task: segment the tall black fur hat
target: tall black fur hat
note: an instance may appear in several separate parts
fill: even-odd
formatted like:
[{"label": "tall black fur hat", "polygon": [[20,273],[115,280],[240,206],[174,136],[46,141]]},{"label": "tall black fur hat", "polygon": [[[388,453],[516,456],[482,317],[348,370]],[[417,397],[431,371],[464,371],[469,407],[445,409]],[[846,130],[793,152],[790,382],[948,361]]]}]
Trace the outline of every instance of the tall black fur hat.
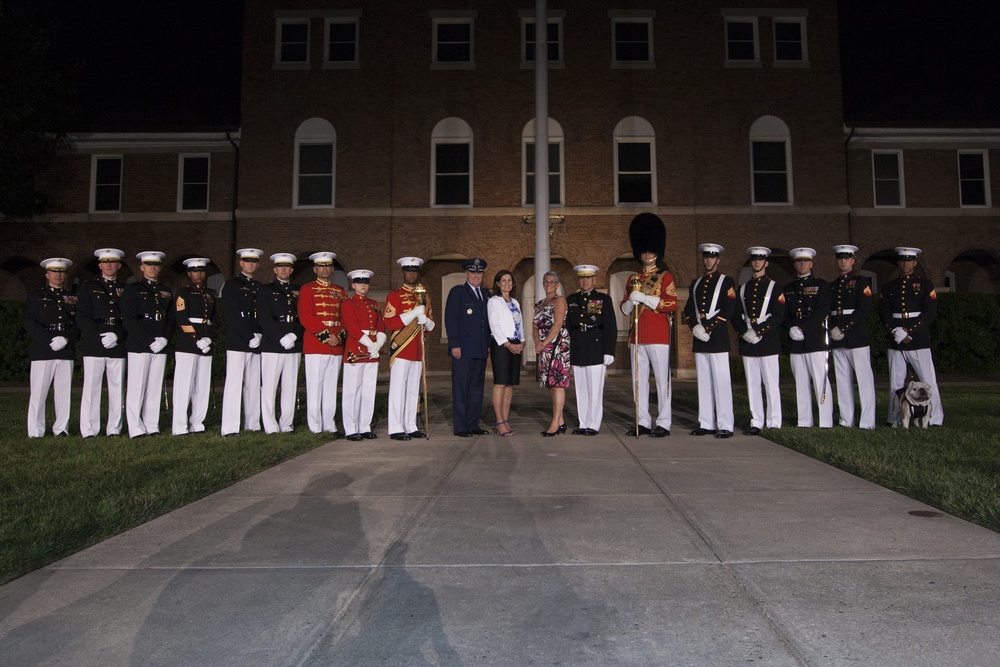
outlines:
[{"label": "tall black fur hat", "polygon": [[652,213],[645,212],[636,216],[630,224],[629,235],[634,256],[637,261],[641,261],[641,254],[645,252],[652,252],[656,254],[658,261],[663,259],[665,252],[666,233],[664,224],[658,216]]}]

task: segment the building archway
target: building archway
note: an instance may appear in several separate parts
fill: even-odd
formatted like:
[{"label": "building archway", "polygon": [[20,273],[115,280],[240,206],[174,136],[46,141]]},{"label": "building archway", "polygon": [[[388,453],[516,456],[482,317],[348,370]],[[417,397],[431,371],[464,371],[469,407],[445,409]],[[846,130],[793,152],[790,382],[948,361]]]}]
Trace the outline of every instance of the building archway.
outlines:
[{"label": "building archway", "polygon": [[969,250],[960,254],[948,265],[946,275],[951,284],[945,286],[948,291],[968,293],[995,294],[1000,293],[1000,263],[992,253],[984,250]]}]

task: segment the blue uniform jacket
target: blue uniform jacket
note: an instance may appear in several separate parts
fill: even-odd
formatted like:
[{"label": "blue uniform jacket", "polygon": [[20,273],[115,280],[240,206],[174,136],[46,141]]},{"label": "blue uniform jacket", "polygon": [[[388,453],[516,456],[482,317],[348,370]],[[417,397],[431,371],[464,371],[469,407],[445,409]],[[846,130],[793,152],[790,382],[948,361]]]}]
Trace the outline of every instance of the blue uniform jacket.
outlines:
[{"label": "blue uniform jacket", "polygon": [[476,297],[472,287],[467,282],[451,288],[446,303],[445,323],[448,339],[449,351],[455,348],[461,348],[462,359],[486,359],[488,355],[490,334],[487,316],[487,302],[490,296],[486,287],[479,287],[483,296],[482,302]]}]

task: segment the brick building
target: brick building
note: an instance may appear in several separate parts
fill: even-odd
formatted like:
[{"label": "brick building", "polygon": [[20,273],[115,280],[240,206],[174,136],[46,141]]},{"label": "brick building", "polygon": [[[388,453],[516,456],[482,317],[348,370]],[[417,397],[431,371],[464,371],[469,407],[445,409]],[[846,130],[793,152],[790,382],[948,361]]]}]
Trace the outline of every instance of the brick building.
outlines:
[{"label": "brick building", "polygon": [[[299,255],[332,248],[338,255],[338,275],[357,267],[375,270],[373,293],[383,295],[399,281],[395,258],[414,254],[426,259],[424,279],[436,305],[461,278],[460,259],[482,255],[493,269],[512,269],[526,304],[532,300],[534,225],[524,223],[533,211],[534,5],[487,2],[247,0],[244,11],[241,122],[205,132],[73,134],[70,149],[41,181],[58,203],[50,216],[20,225],[0,250],[0,298],[18,298],[41,282],[40,259],[62,254],[76,261],[73,277],[82,280],[97,272],[89,252],[102,245],[168,252],[167,280],[183,281],[182,260],[197,254],[213,259],[211,285],[232,275],[235,248],[252,246]],[[638,211],[655,211],[667,226],[666,264],[683,290],[700,272],[697,244],[709,241],[727,246],[721,270],[739,276],[747,246],[763,243],[776,251],[771,273],[779,282],[792,276],[787,250],[804,244],[818,248],[816,272],[831,279],[836,273],[831,245],[847,242],[859,245],[862,265],[882,283],[894,272],[890,249],[903,244],[924,247],[923,266],[938,286],[964,291],[997,292],[1000,244],[989,231],[996,219],[990,180],[990,148],[1000,140],[1000,130],[855,127],[843,115],[837,5],[836,1],[752,3],[694,0],[626,2],[549,2],[549,109],[552,265],[570,291],[577,284],[570,267],[580,262],[600,265],[599,286],[619,298],[634,266],[626,229]],[[443,326],[431,334],[430,368],[446,368]],[[676,349],[682,371],[693,366],[685,328]],[[300,262],[299,280],[311,278],[308,262]]]}]

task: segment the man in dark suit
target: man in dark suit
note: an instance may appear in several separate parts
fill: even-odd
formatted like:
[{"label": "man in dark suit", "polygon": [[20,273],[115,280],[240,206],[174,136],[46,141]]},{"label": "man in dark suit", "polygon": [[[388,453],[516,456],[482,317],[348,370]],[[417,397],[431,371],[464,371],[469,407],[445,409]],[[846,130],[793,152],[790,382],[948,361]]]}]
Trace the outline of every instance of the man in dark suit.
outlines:
[{"label": "man in dark suit", "polygon": [[856,377],[861,408],[859,428],[873,430],[876,422],[874,378],[871,364],[870,343],[867,319],[871,309],[872,297],[871,281],[855,270],[855,254],[858,249],[855,245],[834,245],[840,277],[831,282],[831,309],[828,323],[836,378],[840,426],[854,427],[855,408],[852,376]]},{"label": "man in dark suit", "polygon": [[614,354],[617,337],[617,324],[612,300],[609,296],[595,290],[597,265],[579,265],[573,268],[579,277],[580,291],[567,296],[567,325],[570,335],[570,358],[576,395],[579,427],[572,432],[578,435],[594,436],[598,434],[603,418],[603,394],[607,366],[614,362]]},{"label": "man in dark suit", "polygon": [[487,290],[482,287],[483,272],[487,265],[486,261],[480,258],[470,258],[461,264],[466,273],[467,282],[451,288],[446,302],[445,321],[452,367],[453,422],[455,435],[465,437],[488,434],[488,430],[480,428],[480,419],[484,391],[486,363],[489,347],[490,330],[488,325],[486,304],[490,296]]}]

